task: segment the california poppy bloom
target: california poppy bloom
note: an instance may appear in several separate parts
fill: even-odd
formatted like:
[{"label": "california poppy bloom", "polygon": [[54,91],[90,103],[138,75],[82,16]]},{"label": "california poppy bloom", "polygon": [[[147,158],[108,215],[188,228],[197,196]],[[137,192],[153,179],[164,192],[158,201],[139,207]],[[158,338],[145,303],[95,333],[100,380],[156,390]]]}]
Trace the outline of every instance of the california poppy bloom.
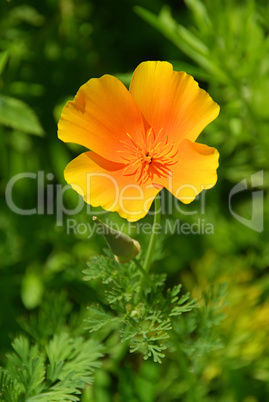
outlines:
[{"label": "california poppy bloom", "polygon": [[200,88],[194,78],[184,72],[175,72],[170,62],[148,61],[140,64],[134,72],[129,90],[115,77],[108,75],[95,79],[91,79],[80,88],[73,101],[69,101],[64,108],[58,126],[58,135],[61,140],[75,143],[85,146],[89,151],[83,153],[68,164],[65,170],[65,179],[84,199],[87,203],[95,207],[100,206],[107,211],[116,211],[129,221],[137,221],[146,215],[154,199],[162,188],[166,188],[178,199],[184,203],[190,203],[204,189],[208,189],[214,186],[217,180],[218,154],[216,149],[195,142],[202,130],[219,115],[219,107],[206,92]]}]

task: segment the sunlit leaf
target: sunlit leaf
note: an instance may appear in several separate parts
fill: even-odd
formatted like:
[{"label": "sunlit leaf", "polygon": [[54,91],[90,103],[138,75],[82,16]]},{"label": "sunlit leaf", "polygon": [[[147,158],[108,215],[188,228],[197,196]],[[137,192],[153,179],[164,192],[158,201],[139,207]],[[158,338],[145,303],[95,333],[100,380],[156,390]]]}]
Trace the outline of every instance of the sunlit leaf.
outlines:
[{"label": "sunlit leaf", "polygon": [[44,131],[36,115],[32,109],[28,105],[22,101],[5,95],[0,95],[0,124],[4,125],[17,130],[20,130],[27,133],[40,136],[44,136]]}]

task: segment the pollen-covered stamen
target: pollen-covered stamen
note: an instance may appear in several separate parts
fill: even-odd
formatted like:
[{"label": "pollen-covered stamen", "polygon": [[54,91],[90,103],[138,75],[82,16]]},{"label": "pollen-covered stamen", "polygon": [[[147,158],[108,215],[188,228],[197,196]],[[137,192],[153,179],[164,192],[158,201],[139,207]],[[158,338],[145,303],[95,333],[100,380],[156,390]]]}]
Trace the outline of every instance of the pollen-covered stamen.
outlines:
[{"label": "pollen-covered stamen", "polygon": [[126,141],[121,141],[124,146],[123,150],[117,151],[123,154],[122,157],[126,166],[123,174],[127,176],[133,175],[136,182],[141,185],[149,181],[154,181],[154,177],[168,177],[171,173],[170,167],[176,163],[175,157],[179,151],[174,149],[174,144],[168,142],[168,137],[161,128],[156,135],[151,127],[147,132],[143,134],[143,142],[139,143],[133,139],[128,132],[127,135]]}]

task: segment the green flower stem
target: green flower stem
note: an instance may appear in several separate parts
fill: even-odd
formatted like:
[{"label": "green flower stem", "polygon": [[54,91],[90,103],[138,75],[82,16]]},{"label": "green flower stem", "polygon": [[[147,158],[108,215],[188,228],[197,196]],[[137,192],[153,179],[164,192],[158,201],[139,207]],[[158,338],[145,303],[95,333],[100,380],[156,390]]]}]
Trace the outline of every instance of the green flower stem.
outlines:
[{"label": "green flower stem", "polygon": [[149,276],[148,274],[140,263],[135,257],[133,260],[139,270],[146,279],[149,280]]},{"label": "green flower stem", "polygon": [[155,291],[155,286],[154,282],[152,282],[151,278],[148,272],[146,272],[142,265],[140,263],[135,257],[133,260],[137,267],[140,271],[142,273],[141,280],[141,284],[140,291],[137,295],[135,301],[136,302],[139,300],[143,291],[143,286],[145,282],[148,284],[150,284],[153,290],[154,289]]},{"label": "green flower stem", "polygon": [[157,233],[156,226],[160,224],[161,220],[161,205],[160,198],[157,196],[154,201],[155,205],[155,212],[154,217],[153,228],[146,256],[145,258],[144,267],[145,272],[148,272],[152,261],[152,259],[155,249],[157,238]]}]

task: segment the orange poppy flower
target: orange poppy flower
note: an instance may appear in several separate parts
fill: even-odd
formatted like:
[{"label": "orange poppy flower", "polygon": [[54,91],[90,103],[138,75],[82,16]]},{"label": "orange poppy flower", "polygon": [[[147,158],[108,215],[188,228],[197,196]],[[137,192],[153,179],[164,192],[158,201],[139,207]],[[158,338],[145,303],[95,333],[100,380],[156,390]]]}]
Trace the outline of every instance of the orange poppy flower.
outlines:
[{"label": "orange poppy flower", "polygon": [[206,92],[200,88],[194,78],[184,72],[175,72],[170,62],[148,61],[140,64],[134,72],[129,90],[115,77],[107,75],[97,79],[91,79],[80,88],[74,100],[67,103],[62,112],[58,127],[58,135],[61,140],[82,145],[91,150],[80,155],[68,164],[65,170],[65,180],[82,196],[86,202],[95,207],[100,206],[107,211],[116,211],[129,221],[137,221],[146,215],[154,199],[161,189],[165,187],[178,199],[184,203],[190,203],[204,189],[208,189],[214,186],[217,180],[218,154],[216,149],[195,142],[200,132],[219,115],[219,107]]}]

